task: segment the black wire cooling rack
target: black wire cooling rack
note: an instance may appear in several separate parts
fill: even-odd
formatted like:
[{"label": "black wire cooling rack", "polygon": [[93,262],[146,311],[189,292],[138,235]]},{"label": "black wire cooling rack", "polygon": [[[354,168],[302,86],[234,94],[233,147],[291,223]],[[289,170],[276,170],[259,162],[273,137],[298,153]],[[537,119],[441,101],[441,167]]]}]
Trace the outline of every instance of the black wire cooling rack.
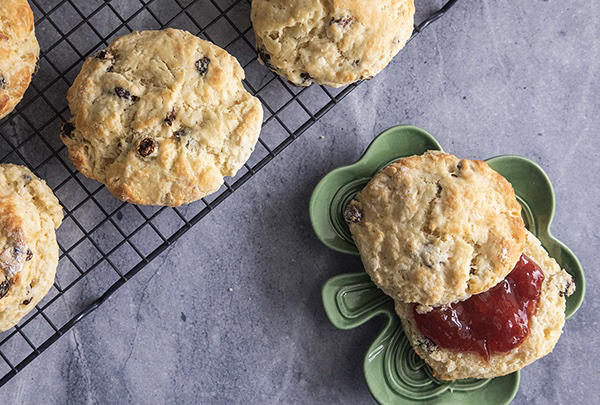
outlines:
[{"label": "black wire cooling rack", "polygon": [[[296,88],[258,64],[250,21],[250,0],[133,0],[125,1],[77,0],[30,0],[36,19],[36,30],[42,51],[38,70],[24,99],[9,117],[0,122],[0,161],[26,165],[47,182],[64,206],[65,219],[57,234],[60,248],[60,261],[54,286],[46,297],[14,328],[0,335],[0,386],[3,385],[77,323],[107,300],[112,294],[261,169],[357,86],[357,83],[338,90],[314,85],[307,88]],[[188,206],[176,208],[145,207],[122,203],[111,196],[103,186],[82,176],[72,165],[58,136],[62,123],[70,117],[65,96],[84,59],[110,43],[114,38],[135,30],[163,28],[167,26],[181,28],[210,40],[236,56],[246,71],[245,86],[263,102],[265,116],[262,132],[254,153],[235,178],[229,179],[217,193]],[[452,0],[415,27],[413,37],[451,8],[458,0]]]}]

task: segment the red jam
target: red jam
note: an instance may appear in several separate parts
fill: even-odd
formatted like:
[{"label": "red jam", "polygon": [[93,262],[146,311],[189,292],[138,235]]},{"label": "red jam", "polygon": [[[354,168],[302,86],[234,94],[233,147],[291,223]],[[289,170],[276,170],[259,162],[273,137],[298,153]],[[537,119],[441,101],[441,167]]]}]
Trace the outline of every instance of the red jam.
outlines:
[{"label": "red jam", "polygon": [[544,275],[539,266],[526,256],[522,255],[513,270],[498,284],[487,291],[471,297],[464,301],[452,304],[448,307],[438,307],[427,313],[420,314],[413,310],[417,325],[421,333],[442,348],[458,352],[476,352],[488,360],[492,353],[507,352],[521,344],[528,335],[531,317],[535,314],[539,301]]}]

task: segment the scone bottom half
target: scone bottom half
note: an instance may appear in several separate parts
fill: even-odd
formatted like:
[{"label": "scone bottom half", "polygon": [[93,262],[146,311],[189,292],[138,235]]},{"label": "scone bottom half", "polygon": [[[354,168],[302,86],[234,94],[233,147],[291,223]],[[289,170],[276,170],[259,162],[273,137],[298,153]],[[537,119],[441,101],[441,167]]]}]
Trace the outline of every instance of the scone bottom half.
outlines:
[{"label": "scone bottom half", "polygon": [[[363,255],[367,249],[385,251],[404,265],[402,254],[410,256],[411,241],[406,242],[407,247],[400,249],[395,241],[412,236],[409,232],[399,232],[391,236],[383,231],[407,229],[400,226],[378,229],[378,221],[412,221],[419,225],[418,231],[435,238],[446,238],[446,229],[428,226],[429,221],[414,221],[424,211],[426,216],[432,215],[431,203],[425,210],[419,209],[418,205],[399,204],[400,209],[391,210],[393,215],[384,209],[372,209],[395,204],[393,197],[412,199],[400,191],[414,186],[413,181],[433,182],[434,199],[442,197],[444,187],[449,187],[444,176],[431,178],[421,172],[415,177],[409,173],[415,167],[435,172],[440,164],[427,164],[440,158],[456,170],[449,170],[451,179],[460,179],[472,166],[474,161],[461,160],[440,152],[428,152],[423,155],[402,159],[383,169],[365,188],[372,187],[369,193],[360,193],[345,207],[344,218],[352,233],[368,273],[376,285],[395,300],[397,313],[401,318],[407,335],[414,349],[432,368],[435,376],[441,379],[486,378],[504,375],[517,370],[550,352],[558,339],[563,327],[566,297],[574,292],[574,281],[545,251],[538,240],[526,230],[522,221],[515,228],[523,237],[513,239],[521,243],[517,249],[518,259],[502,277],[484,290],[440,304],[402,299],[412,293],[402,294],[403,290],[423,287],[417,276],[415,284],[405,282],[394,285],[393,271],[401,271],[402,267],[389,267],[382,278],[375,273],[381,269],[373,265],[374,260],[365,259]],[[515,210],[516,198],[513,190],[504,185],[496,189],[512,196],[498,206],[520,214],[520,210]],[[374,180],[380,175],[390,176],[403,171],[408,172],[392,183]],[[460,218],[461,212],[460,205],[447,204],[445,215],[450,216],[457,210]],[[481,202],[472,198],[470,188],[462,189],[465,199],[476,205]],[[485,174],[484,162],[475,161],[476,169]],[[427,194],[427,188],[415,187],[416,193]],[[502,182],[499,175],[495,178],[486,173],[486,177]],[[419,259],[413,262],[423,263],[423,257],[419,254]],[[416,266],[419,271],[429,266]],[[388,191],[397,186],[395,194]],[[451,229],[462,229],[454,224]],[[363,226],[369,231],[358,231]],[[449,260],[454,252],[449,251]],[[461,218],[468,221],[469,216]],[[448,218],[445,223],[452,224]]]},{"label": "scone bottom half", "polygon": [[416,353],[429,365],[437,378],[448,380],[471,378],[494,378],[519,370],[551,352],[559,339],[565,322],[566,298],[575,292],[574,279],[550,257],[533,234],[528,233],[527,244],[519,263],[507,278],[490,290],[446,307],[429,308],[411,304],[396,302],[395,309],[401,320],[407,337]]},{"label": "scone bottom half", "polygon": [[246,91],[242,83],[245,74],[238,61],[224,50],[185,31],[172,29],[134,32],[117,39],[110,45],[86,60],[67,97],[73,118],[63,125],[60,137],[67,147],[71,160],[81,173],[106,185],[109,191],[123,201],[144,205],[177,206],[193,202],[219,190],[226,176],[234,176],[250,156],[258,139],[262,124],[263,110],[259,100]]}]

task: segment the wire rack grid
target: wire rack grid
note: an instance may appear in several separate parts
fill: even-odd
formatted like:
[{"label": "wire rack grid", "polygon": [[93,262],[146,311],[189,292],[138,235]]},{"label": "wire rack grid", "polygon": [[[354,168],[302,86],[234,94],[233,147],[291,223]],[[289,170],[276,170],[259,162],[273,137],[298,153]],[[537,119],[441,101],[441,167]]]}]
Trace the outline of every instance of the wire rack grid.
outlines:
[{"label": "wire rack grid", "polygon": [[[14,328],[0,335],[0,387],[7,382],[82,319],[108,299],[112,294],[274,158],[358,85],[354,84],[340,90],[315,85],[300,89],[283,80],[258,63],[250,20],[250,0],[137,0],[125,1],[77,0],[30,0],[36,19],[36,31],[41,48],[39,68],[25,97],[13,113],[0,123],[0,161],[26,165],[47,182],[64,206],[65,219],[57,234],[60,251],[59,267],[54,285],[48,295]],[[218,192],[193,204],[176,208],[135,206],[118,201],[102,185],[79,174],[71,163],[58,135],[61,126],[70,116],[65,96],[86,57],[107,46],[114,38],[135,30],[164,28],[169,26],[185,29],[222,47],[238,58],[246,72],[245,86],[263,103],[265,116],[259,141],[250,159],[234,178],[228,180]],[[445,13],[458,0],[451,0],[415,28],[414,36]]]}]

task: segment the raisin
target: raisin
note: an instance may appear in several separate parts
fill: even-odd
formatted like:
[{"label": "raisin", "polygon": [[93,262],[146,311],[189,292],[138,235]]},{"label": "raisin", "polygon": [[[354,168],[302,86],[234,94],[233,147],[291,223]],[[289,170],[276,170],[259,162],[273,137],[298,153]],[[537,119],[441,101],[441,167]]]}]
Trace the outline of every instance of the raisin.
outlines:
[{"label": "raisin", "polygon": [[128,90],[124,89],[121,87],[115,87],[115,92],[118,97],[130,100],[134,102],[138,101],[139,97],[136,96],[131,94]]},{"label": "raisin", "polygon": [[341,17],[339,18],[331,18],[330,23],[331,24],[338,24],[342,26],[344,28],[349,25],[353,22],[353,18],[351,17]]},{"label": "raisin", "polygon": [[353,223],[357,223],[361,221],[363,215],[361,210],[358,206],[353,204],[350,204],[345,208],[344,213],[344,220],[349,223],[351,222]]},{"label": "raisin", "polygon": [[8,291],[10,286],[10,282],[6,279],[1,283],[0,284],[0,298],[4,297]]},{"label": "raisin", "polygon": [[113,70],[115,59],[112,53],[106,49],[104,49],[95,54],[95,58],[96,58],[103,61],[109,61],[110,63],[106,70],[108,72],[112,72]]},{"label": "raisin", "polygon": [[7,84],[5,79],[1,74],[0,76],[0,89],[6,89]]},{"label": "raisin", "polygon": [[353,65],[351,66],[358,67],[360,63],[360,60],[354,60],[351,64]]},{"label": "raisin", "polygon": [[427,352],[432,353],[430,352],[436,351],[437,347],[434,342],[433,343],[430,339],[424,338],[417,340],[416,344],[421,350]]},{"label": "raisin", "polygon": [[462,161],[461,161],[457,164],[456,168],[456,172],[450,172],[450,175],[453,177],[458,178],[460,175],[460,173],[464,166]]},{"label": "raisin", "polygon": [[129,91],[126,90],[121,87],[115,87],[115,92],[118,97],[123,98],[130,98],[131,95]]},{"label": "raisin", "polygon": [[303,72],[301,73],[300,74],[300,78],[301,78],[303,83],[305,83],[311,80],[312,78],[309,73]]},{"label": "raisin", "polygon": [[98,59],[103,60],[112,59],[112,55],[105,49],[104,49],[100,51],[94,56]]},{"label": "raisin", "polygon": [[173,108],[171,112],[169,114],[168,113],[164,121],[167,125],[171,126],[175,119],[176,118],[175,109]]},{"label": "raisin", "polygon": [[75,126],[70,122],[65,122],[62,126],[61,131],[61,135],[68,138],[73,138],[73,131],[75,130]]},{"label": "raisin", "polygon": [[24,184],[25,186],[29,184],[32,180],[32,177],[30,175],[26,174],[24,174],[23,176],[22,174],[22,178],[24,182]]},{"label": "raisin", "polygon": [[138,152],[142,157],[146,157],[150,155],[155,151],[156,147],[156,142],[151,138],[144,138],[139,144],[138,148]]},{"label": "raisin", "polygon": [[264,49],[260,49],[259,52],[259,56],[260,58],[265,64],[269,62],[271,58],[270,54],[267,53]]},{"label": "raisin", "polygon": [[29,261],[33,258],[33,251],[32,253],[31,249],[27,249],[26,258],[26,259],[24,260]]},{"label": "raisin", "polygon": [[29,298],[25,299],[22,303],[22,305],[28,305],[32,300],[32,298]]},{"label": "raisin", "polygon": [[24,253],[20,246],[14,246],[13,249],[13,257],[16,259],[21,255]]},{"label": "raisin", "polygon": [[176,131],[173,134],[175,138],[179,139],[187,134],[185,129],[180,129]]},{"label": "raisin", "polygon": [[575,292],[575,282],[573,278],[574,277],[571,277],[563,290],[559,292],[559,296],[563,297],[567,297],[571,295]]},{"label": "raisin", "polygon": [[200,75],[204,76],[207,73],[210,62],[210,59],[207,57],[203,57],[195,62],[195,65],[200,74]]},{"label": "raisin", "polygon": [[271,57],[262,47],[258,51],[259,57],[266,67],[272,70],[276,70],[274,66],[270,63]]}]

